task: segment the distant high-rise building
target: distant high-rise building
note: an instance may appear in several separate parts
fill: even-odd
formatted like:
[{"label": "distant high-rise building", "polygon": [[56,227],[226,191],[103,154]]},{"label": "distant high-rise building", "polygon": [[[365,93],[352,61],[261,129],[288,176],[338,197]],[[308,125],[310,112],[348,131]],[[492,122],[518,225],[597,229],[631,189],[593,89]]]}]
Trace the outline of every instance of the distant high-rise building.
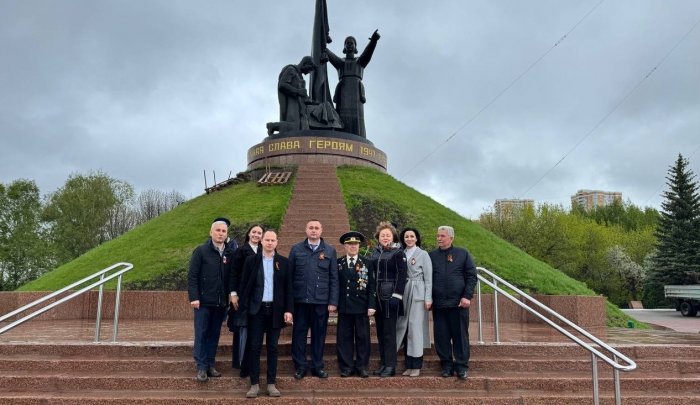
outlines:
[{"label": "distant high-rise building", "polygon": [[495,213],[498,218],[502,218],[511,217],[516,210],[521,210],[527,207],[534,207],[534,200],[528,199],[497,199],[494,205]]},{"label": "distant high-rise building", "polygon": [[596,207],[600,207],[612,204],[615,201],[622,201],[622,192],[612,192],[597,190],[579,190],[576,194],[571,197],[572,208],[576,205],[583,207],[585,211],[590,211]]}]

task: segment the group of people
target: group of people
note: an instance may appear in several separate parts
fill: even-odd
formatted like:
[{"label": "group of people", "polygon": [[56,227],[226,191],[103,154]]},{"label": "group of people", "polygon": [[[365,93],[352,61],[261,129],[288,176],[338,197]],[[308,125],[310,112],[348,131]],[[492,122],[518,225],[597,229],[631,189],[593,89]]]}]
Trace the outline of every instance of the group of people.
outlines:
[{"label": "group of people", "polygon": [[[292,356],[295,368],[294,378],[301,381],[308,373],[319,378],[327,378],[323,357],[329,313],[337,313],[337,359],[341,377],[369,377],[370,339],[370,316],[375,318],[381,367],[371,373],[380,377],[390,377],[396,374],[398,351],[403,346],[406,369],[403,376],[418,377],[422,368],[424,348],[430,348],[429,313],[432,310],[436,352],[440,360],[443,377],[467,378],[469,355],[469,307],[477,280],[476,269],[472,256],[467,250],[453,246],[454,228],[440,225],[437,230],[437,248],[429,253],[421,249],[421,235],[416,228],[406,228],[399,234],[391,222],[380,222],[374,236],[378,243],[376,248],[363,257],[358,250],[367,240],[361,232],[351,231],[339,237],[346,253],[338,258],[336,250],[322,238],[322,223],[311,219],[306,225],[306,239],[292,246],[288,258],[277,253],[278,236],[276,231],[255,224],[247,231],[244,244],[238,247],[228,239],[229,220],[217,217],[211,225],[209,241],[193,250],[188,276],[188,295],[194,314],[194,357],[199,382],[222,375],[215,367],[215,358],[222,323],[228,314],[228,325],[233,332],[233,366],[241,369],[240,377],[249,377],[251,386],[245,397],[254,398],[260,394],[260,359],[264,338],[267,352],[267,394],[274,397],[282,395],[275,385],[280,331],[286,325],[292,325]],[[311,335],[309,359],[307,355],[307,337]]]}]

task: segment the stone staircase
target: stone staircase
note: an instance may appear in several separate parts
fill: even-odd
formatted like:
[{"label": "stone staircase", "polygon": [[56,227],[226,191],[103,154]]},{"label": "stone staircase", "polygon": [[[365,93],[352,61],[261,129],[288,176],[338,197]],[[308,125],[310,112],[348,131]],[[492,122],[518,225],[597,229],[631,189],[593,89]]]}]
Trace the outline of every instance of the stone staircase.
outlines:
[{"label": "stone staircase", "polygon": [[[230,344],[220,347],[217,368],[224,373],[223,377],[199,384],[195,379],[190,342],[94,344],[88,343],[22,343],[2,342],[0,346],[0,403],[27,404],[61,403],[66,404],[143,403],[155,404],[236,403],[243,401],[249,382],[236,376],[230,366]],[[423,372],[420,377],[367,378],[339,378],[335,357],[334,337],[330,336],[326,348],[326,369],[332,376],[325,380],[308,376],[300,381],[294,380],[289,341],[281,342],[277,387],[283,392],[283,403],[324,404],[360,403],[411,404],[591,404],[590,356],[576,345],[564,343],[512,343],[473,345],[470,375],[467,381],[439,377],[439,362],[433,350],[427,350]],[[636,360],[639,366],[637,371],[622,374],[621,388],[624,404],[698,404],[700,400],[700,346],[622,345],[619,349]],[[613,403],[612,371],[602,364],[599,369],[602,404]],[[264,403],[276,401],[263,395],[256,401]],[[378,366],[378,359],[372,358],[371,369]]]},{"label": "stone staircase", "polygon": [[315,164],[313,165],[300,165],[297,169],[293,195],[286,212],[280,231],[280,240],[277,250],[283,255],[287,256],[292,245],[306,238],[305,229],[308,219],[317,219],[322,223],[323,229],[322,238],[337,249],[339,255],[345,253],[338,240],[341,235],[350,229],[349,219],[336,174],[336,166],[329,164]]}]

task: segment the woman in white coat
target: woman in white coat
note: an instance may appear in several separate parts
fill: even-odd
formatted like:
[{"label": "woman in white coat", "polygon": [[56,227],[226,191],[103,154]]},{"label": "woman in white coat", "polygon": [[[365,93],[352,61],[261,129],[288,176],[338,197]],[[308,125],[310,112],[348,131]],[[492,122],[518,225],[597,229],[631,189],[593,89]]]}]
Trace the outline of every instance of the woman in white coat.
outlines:
[{"label": "woman in white coat", "polygon": [[428,319],[432,303],[432,264],[428,253],[420,248],[421,242],[420,234],[416,228],[405,228],[400,235],[400,241],[403,246],[407,262],[407,282],[403,296],[404,316],[399,317],[397,324],[397,348],[404,342],[405,350],[406,370],[402,375],[413,377],[419,376],[423,361],[423,349],[431,347]]}]

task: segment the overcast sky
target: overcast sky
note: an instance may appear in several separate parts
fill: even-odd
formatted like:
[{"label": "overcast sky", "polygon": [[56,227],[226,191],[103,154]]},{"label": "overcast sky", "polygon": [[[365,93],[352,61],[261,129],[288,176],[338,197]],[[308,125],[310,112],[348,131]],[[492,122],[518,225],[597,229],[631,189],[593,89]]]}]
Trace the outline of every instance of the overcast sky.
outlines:
[{"label": "overcast sky", "polygon": [[[388,154],[389,174],[470,218],[476,218],[499,198],[525,198],[570,206],[570,196],[580,189],[599,189],[622,192],[623,198],[641,206],[659,207],[667,170],[681,152],[697,175],[700,167],[700,0],[511,0],[451,0],[425,1],[327,0],[332,43],[328,47],[340,55],[344,36],[355,35],[362,50],[374,28],[383,35],[363,78],[366,90],[365,116],[368,139]],[[99,170],[133,185],[137,191],[149,188],[178,191],[192,198],[204,192],[203,170],[216,171],[218,180],[246,169],[246,150],[266,137],[265,122],[278,120],[277,77],[282,67],[309,53],[315,0],[277,1],[221,0],[178,1],[128,0],[1,0],[0,15],[0,182],[7,183],[19,178],[35,179],[44,195],[63,185],[69,174]],[[331,90],[338,79],[332,67],[329,71]]]}]

